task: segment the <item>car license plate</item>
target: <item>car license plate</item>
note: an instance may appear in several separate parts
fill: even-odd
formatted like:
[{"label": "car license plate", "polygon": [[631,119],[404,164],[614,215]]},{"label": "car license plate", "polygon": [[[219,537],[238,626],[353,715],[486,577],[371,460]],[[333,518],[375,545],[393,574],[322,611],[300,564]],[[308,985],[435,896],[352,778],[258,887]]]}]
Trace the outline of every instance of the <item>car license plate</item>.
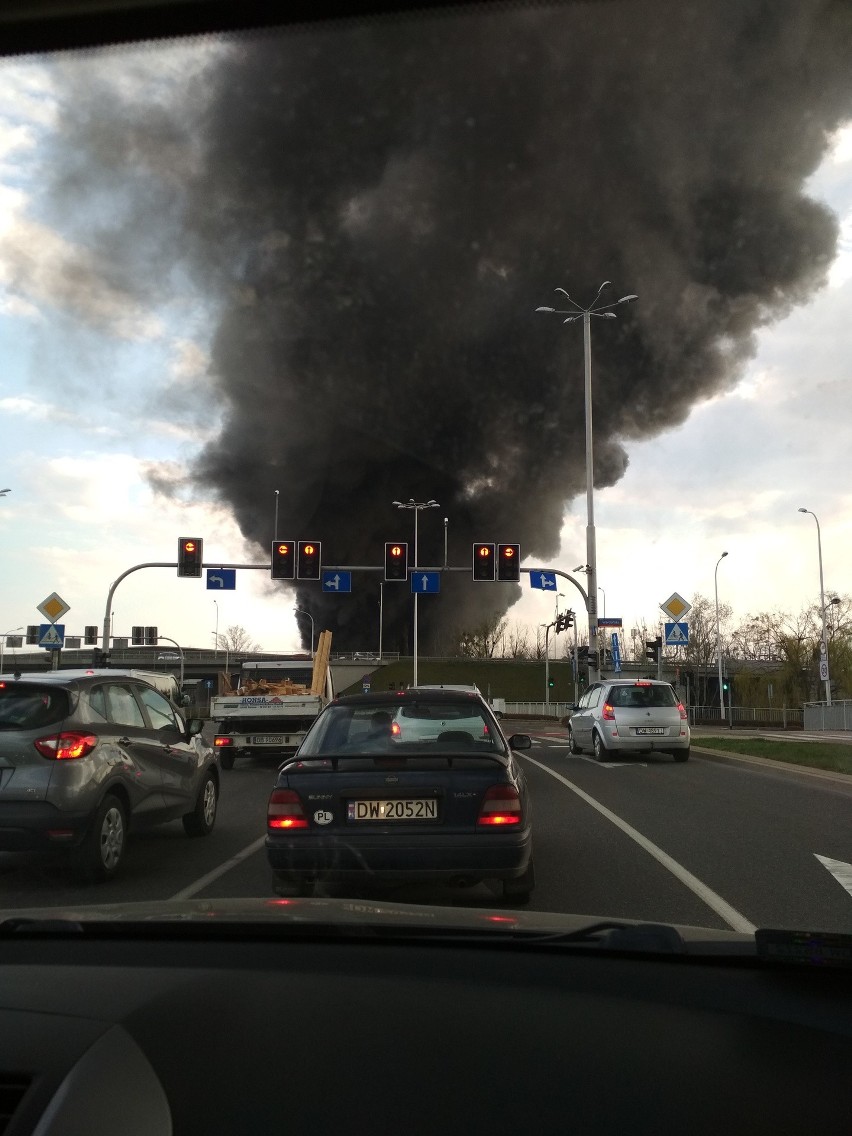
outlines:
[{"label": "car license plate", "polygon": [[636,735],[664,735],[666,732],[666,728],[662,727],[640,727],[636,728]]},{"label": "car license plate", "polygon": [[347,818],[351,821],[398,821],[436,819],[438,814],[436,799],[384,799],[382,800],[352,800],[347,803]]},{"label": "car license plate", "polygon": [[277,735],[261,735],[263,736],[258,736],[253,739],[253,744],[258,745],[280,745],[290,741],[288,737]]}]

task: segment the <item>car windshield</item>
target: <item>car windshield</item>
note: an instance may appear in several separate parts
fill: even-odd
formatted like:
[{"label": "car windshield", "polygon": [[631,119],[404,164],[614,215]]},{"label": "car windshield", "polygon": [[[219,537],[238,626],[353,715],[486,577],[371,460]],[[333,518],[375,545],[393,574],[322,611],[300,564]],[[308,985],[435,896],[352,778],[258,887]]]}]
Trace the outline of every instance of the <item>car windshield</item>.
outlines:
[{"label": "car windshield", "polygon": [[[449,4],[383,15],[384,3],[337,20],[280,5],[280,25],[248,26],[260,6],[233,2],[227,28],[177,22],[133,41],[118,18],[91,23],[65,51],[0,18],[0,426],[0,909],[220,901],[357,897],[377,855],[390,874],[399,904],[592,914],[750,932],[758,926],[852,932],[852,588],[845,576],[852,553],[852,26],[849,0],[628,0]],[[287,776],[294,759],[340,757],[310,800]],[[132,2],[162,21],[173,6],[188,22],[204,4]],[[452,826],[473,842],[474,863],[453,863]],[[300,837],[317,860],[278,867]],[[440,778],[408,758],[420,750],[442,755]],[[77,673],[71,698],[46,674]],[[343,761],[369,748],[381,761]],[[347,853],[352,875],[334,878]]]}]

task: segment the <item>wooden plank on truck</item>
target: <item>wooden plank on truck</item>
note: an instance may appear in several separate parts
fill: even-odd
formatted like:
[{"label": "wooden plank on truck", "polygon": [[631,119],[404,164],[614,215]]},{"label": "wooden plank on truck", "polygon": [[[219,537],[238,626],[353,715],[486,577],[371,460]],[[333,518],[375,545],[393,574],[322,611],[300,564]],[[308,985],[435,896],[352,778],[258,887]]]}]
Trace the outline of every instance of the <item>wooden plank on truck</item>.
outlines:
[{"label": "wooden plank on truck", "polygon": [[311,694],[322,695],[325,691],[327,670],[329,665],[332,635],[329,630],[325,630],[320,633],[315,656],[312,678]]}]

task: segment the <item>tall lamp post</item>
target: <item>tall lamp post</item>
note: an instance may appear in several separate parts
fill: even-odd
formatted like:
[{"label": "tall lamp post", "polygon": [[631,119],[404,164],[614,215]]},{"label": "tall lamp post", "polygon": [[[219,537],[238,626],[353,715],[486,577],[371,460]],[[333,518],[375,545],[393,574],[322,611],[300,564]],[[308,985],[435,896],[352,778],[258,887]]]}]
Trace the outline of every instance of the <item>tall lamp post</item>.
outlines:
[{"label": "tall lamp post", "polygon": [[219,645],[218,641],[219,637],[218,629],[219,621],[219,616],[218,601],[214,599],[213,601],[215,606],[216,614],[215,620],[214,643],[214,658],[218,658],[218,653]]},{"label": "tall lamp post", "polygon": [[[433,499],[423,502],[418,502],[411,498],[408,502],[392,501],[393,505],[400,509],[410,509],[414,511],[414,558],[413,571],[418,569],[418,520],[419,512],[431,508],[440,508],[439,503]],[[413,685],[417,687],[418,681],[418,594],[415,590],[414,595],[413,665]]]},{"label": "tall lamp post", "polygon": [[822,630],[820,672],[824,681],[826,705],[831,707],[831,691],[828,656],[828,646],[826,628],[826,613],[823,578],[823,566],[821,546],[821,537],[819,521],[816,514],[812,511],[800,506],[798,512],[812,515],[816,523],[818,542],[818,552],[820,587],[821,621]]},{"label": "tall lamp post", "polygon": [[311,644],[310,649],[311,659],[314,659],[314,620],[312,615],[307,611],[298,607],[294,607],[293,611],[299,612],[307,616],[311,622]]},{"label": "tall lamp post", "polygon": [[718,595],[718,568],[720,561],[728,555],[727,551],[723,551],[716,564],[714,574],[715,605],[716,621],[716,642],[718,669],[718,680],[720,704],[720,721],[724,719],[724,699],[722,669],[719,604]]},{"label": "tall lamp post", "polygon": [[549,707],[549,653],[549,635],[551,624],[540,624],[539,626],[545,628],[546,635],[545,640],[545,707]]},{"label": "tall lamp post", "polygon": [[[552,307],[540,306],[535,311],[564,315],[563,323],[569,323],[579,319],[583,319],[584,339],[585,410],[585,433],[587,524],[586,533],[588,572],[588,593],[587,608],[590,651],[598,641],[597,617],[596,546],[593,494],[593,455],[592,398],[590,321],[592,316],[608,319],[617,318],[613,308],[639,298],[635,295],[627,295],[610,304],[597,305],[603,290],[611,284],[608,280],[601,284],[592,303],[585,308],[580,305],[561,287],[554,290],[562,294],[572,307],[566,310],[559,310]],[[597,666],[589,668],[589,683],[600,680],[600,659]]]},{"label": "tall lamp post", "polygon": [[279,504],[279,491],[277,488],[274,492],[274,518],[273,537],[273,541],[278,541],[278,526]]}]

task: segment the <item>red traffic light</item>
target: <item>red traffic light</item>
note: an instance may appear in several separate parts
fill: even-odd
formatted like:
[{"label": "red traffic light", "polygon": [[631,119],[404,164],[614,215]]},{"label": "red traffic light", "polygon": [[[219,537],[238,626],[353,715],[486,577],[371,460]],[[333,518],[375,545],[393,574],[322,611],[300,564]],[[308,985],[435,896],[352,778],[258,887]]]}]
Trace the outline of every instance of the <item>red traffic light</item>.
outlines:
[{"label": "red traffic light", "polygon": [[497,563],[497,579],[504,582],[518,582],[520,577],[520,544],[498,544],[497,549],[498,554]]},{"label": "red traffic light", "polygon": [[495,581],[495,543],[474,543],[473,550],[473,580],[478,581]]},{"label": "red traffic light", "polygon": [[295,547],[292,541],[273,541],[271,555],[271,579],[294,579],[294,559]]},{"label": "red traffic light", "polygon": [[385,581],[405,581],[408,576],[408,544],[404,542],[385,542]]},{"label": "red traffic light", "polygon": [[181,577],[198,577],[202,576],[203,550],[203,542],[201,538],[178,538],[178,555],[177,574]]},{"label": "red traffic light", "polygon": [[297,547],[297,568],[296,575],[298,579],[306,579],[319,580],[321,570],[321,542],[299,541]]}]

